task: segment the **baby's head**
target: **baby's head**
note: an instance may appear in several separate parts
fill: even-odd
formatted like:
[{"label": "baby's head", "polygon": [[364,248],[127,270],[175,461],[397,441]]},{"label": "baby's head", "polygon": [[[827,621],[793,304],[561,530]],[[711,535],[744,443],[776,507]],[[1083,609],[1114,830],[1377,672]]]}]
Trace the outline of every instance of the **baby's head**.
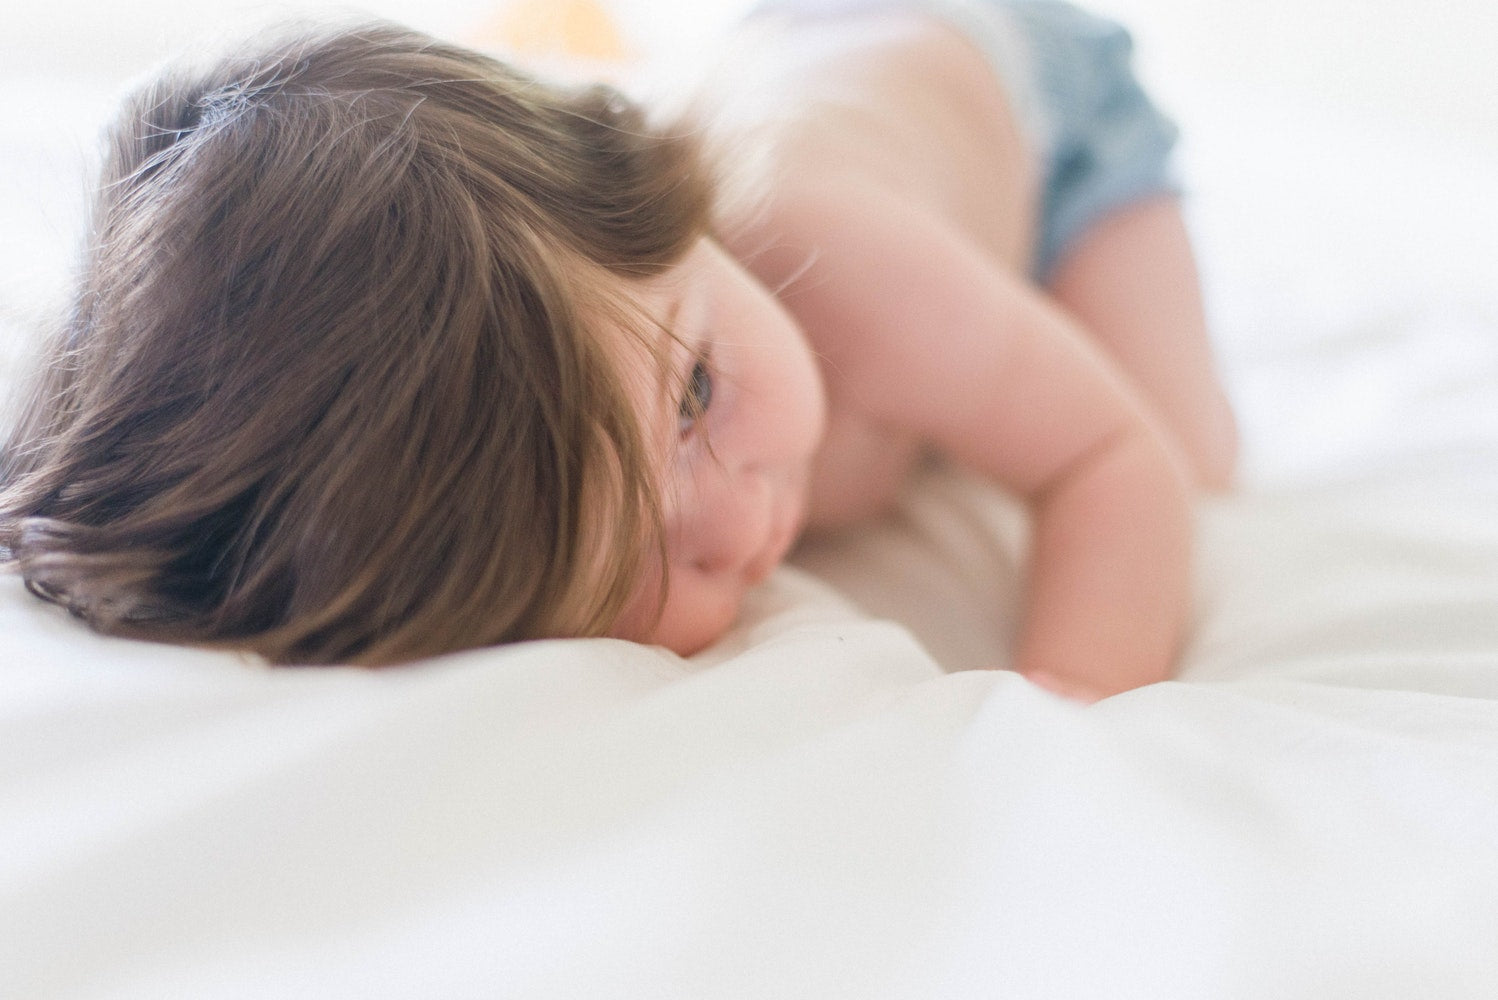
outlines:
[{"label": "baby's head", "polygon": [[[0,464],[0,542],[33,589],[109,633],[253,649],[278,662],[384,662],[533,637],[617,634],[652,640],[679,540],[676,443],[693,436],[712,378],[667,323],[703,280],[739,280],[705,238],[709,192],[690,139],[653,130],[612,90],[554,90],[478,55],[393,26],[373,25],[272,41],[197,71],[171,71],[133,95],[114,124],[74,305]],[[648,416],[661,387],[673,394],[665,423]],[[776,517],[789,525],[800,509],[787,500]],[[756,290],[751,308],[774,309]]]}]

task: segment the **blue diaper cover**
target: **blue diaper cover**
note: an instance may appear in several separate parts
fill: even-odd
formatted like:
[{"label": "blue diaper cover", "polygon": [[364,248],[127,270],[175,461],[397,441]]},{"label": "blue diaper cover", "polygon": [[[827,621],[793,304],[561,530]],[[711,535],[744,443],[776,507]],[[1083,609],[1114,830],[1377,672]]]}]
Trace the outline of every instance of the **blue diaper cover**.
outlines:
[{"label": "blue diaper cover", "polygon": [[1169,159],[1179,131],[1144,92],[1131,67],[1133,42],[1125,27],[1058,0],[768,0],[756,9],[821,17],[884,9],[915,10],[937,17],[959,29],[981,49],[1005,86],[1008,99],[1040,160],[1039,225],[1032,261],[1032,275],[1042,283],[1050,278],[1059,262],[1089,228],[1116,209],[1144,198],[1181,191]]}]

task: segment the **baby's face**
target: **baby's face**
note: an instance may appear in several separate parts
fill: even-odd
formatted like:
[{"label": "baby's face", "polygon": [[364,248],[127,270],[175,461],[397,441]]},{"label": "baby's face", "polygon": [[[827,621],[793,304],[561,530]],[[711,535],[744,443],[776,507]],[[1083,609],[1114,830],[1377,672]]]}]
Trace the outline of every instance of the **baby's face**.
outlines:
[{"label": "baby's face", "polygon": [[669,587],[661,616],[655,619],[661,567],[651,566],[614,629],[615,636],[660,645],[686,656],[714,642],[734,621],[746,592],[779,565],[802,529],[812,457],[823,435],[826,407],[819,371],[801,331],[771,295],[711,241],[705,239],[643,298],[645,307],[679,343],[667,341],[671,365],[665,399],[647,361],[640,359],[640,383],[645,429],[660,443]]}]

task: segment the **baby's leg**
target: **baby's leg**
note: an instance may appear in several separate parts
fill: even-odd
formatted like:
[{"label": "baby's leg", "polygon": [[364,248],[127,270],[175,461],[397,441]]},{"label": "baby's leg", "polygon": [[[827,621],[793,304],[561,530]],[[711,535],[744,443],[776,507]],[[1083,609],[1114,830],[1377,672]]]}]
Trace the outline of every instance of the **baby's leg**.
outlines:
[{"label": "baby's leg", "polygon": [[1199,485],[1218,491],[1229,487],[1237,455],[1236,421],[1216,373],[1207,332],[1196,265],[1177,200],[1164,196],[1129,205],[1103,219],[1083,236],[1056,268],[1049,287],[1054,297],[1090,331],[1148,397],[1185,452]]}]

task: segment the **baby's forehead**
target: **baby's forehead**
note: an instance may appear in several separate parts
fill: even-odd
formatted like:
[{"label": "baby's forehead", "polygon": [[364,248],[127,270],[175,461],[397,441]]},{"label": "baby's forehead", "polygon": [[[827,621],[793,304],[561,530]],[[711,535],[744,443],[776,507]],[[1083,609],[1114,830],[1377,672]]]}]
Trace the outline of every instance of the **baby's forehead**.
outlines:
[{"label": "baby's forehead", "polygon": [[669,410],[663,402],[674,399],[678,371],[687,350],[675,331],[682,298],[678,282],[664,275],[648,279],[616,280],[605,296],[583,309],[583,334],[595,342],[599,363],[606,368],[605,378],[616,383],[649,441],[664,441]]},{"label": "baby's forehead", "polygon": [[681,259],[660,272],[646,276],[622,277],[611,273],[604,281],[599,307],[589,309],[587,326],[593,330],[604,353],[625,383],[640,413],[660,411],[663,399],[671,405],[663,412],[673,420],[683,381],[690,370],[690,359],[701,353],[710,338],[711,268],[705,265],[708,259],[700,243]]},{"label": "baby's forehead", "polygon": [[639,278],[617,279],[607,294],[608,304],[599,313],[597,322],[606,348],[614,353],[646,356],[658,363],[672,364],[684,354],[690,354],[702,336],[704,305],[701,283],[694,269],[682,262],[658,274]]}]

